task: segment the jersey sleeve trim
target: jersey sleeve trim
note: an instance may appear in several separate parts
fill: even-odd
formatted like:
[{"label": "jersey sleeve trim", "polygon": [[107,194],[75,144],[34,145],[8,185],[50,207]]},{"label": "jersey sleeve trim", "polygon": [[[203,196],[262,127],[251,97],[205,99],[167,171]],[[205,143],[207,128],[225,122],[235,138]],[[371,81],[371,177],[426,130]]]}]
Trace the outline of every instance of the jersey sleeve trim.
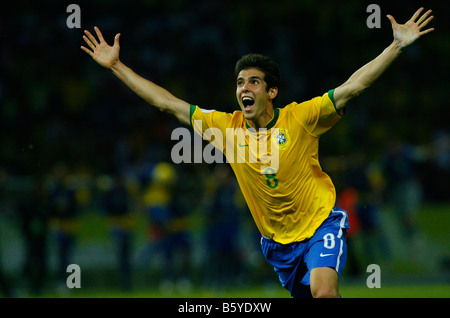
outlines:
[{"label": "jersey sleeve trim", "polygon": [[197,106],[196,105],[192,105],[191,103],[190,108],[190,122],[191,126],[193,126],[192,123],[192,118],[196,109]]},{"label": "jersey sleeve trim", "polygon": [[332,89],[328,91],[328,96],[330,99],[335,109],[337,114],[341,116],[343,116],[345,113],[345,108],[341,109],[343,110],[338,111],[336,107],[336,104],[334,98],[334,89]]}]

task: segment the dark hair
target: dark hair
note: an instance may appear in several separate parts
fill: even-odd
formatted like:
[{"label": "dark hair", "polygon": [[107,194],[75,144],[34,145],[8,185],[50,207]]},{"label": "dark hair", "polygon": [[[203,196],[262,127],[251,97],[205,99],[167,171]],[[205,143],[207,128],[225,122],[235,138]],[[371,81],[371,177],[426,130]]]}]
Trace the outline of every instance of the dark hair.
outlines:
[{"label": "dark hair", "polygon": [[271,88],[279,88],[280,82],[280,70],[278,64],[274,62],[271,58],[260,54],[253,53],[244,56],[237,61],[235,68],[235,77],[237,77],[240,72],[245,69],[252,68],[258,69],[265,74],[264,80],[267,84],[267,91]]}]

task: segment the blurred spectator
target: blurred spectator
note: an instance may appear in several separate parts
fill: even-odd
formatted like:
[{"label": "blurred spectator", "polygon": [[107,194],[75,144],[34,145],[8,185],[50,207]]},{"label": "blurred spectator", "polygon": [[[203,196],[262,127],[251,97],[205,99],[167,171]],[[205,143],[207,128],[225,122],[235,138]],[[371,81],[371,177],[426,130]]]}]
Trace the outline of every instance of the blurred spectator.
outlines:
[{"label": "blurred spectator", "polygon": [[133,220],[130,214],[130,197],[126,185],[125,177],[119,174],[115,179],[111,179],[104,197],[104,208],[109,219],[111,227],[111,234],[113,238],[116,252],[116,260],[118,268],[119,278],[119,285],[122,290],[128,290],[132,289],[132,279],[131,270],[132,272],[131,259],[132,246]]},{"label": "blurred spectator", "polygon": [[51,215],[53,228],[57,251],[57,273],[58,287],[62,290],[66,290],[66,281],[67,275],[66,270],[68,265],[71,264],[73,252],[74,252],[77,229],[77,215],[79,212],[79,207],[76,196],[76,192],[73,186],[70,182],[68,167],[63,163],[57,163],[53,168],[48,185],[49,189],[50,215]]},{"label": "blurred spectator", "polygon": [[[355,154],[344,161],[340,161],[339,165],[344,175],[344,182],[345,188],[338,192],[337,206],[341,207],[348,212],[350,227],[348,234],[348,270],[350,275],[357,275],[365,272],[365,267],[361,264],[369,264],[374,263],[381,264],[390,262],[390,248],[385,234],[386,230],[382,222],[383,218],[383,205],[382,195],[386,185],[380,165],[377,161],[368,159],[366,155],[362,154]],[[362,247],[358,248],[356,242],[358,240],[362,243]]]},{"label": "blurred spectator", "polygon": [[39,179],[34,184],[30,193],[24,193],[17,203],[17,210],[21,226],[25,248],[25,257],[23,271],[23,276],[25,278],[32,296],[39,296],[43,292],[47,278],[48,266],[47,258],[48,216],[48,200],[45,191],[43,180]]},{"label": "blurred spectator", "polygon": [[240,191],[233,173],[228,165],[222,164],[217,164],[207,183],[209,187],[204,194],[204,198],[207,202],[204,209],[206,214],[205,234],[205,240],[207,248],[206,257],[207,263],[204,267],[207,286],[231,286],[237,283],[239,278],[243,273],[243,265],[241,252],[239,243],[241,227],[240,214],[242,212],[236,201]]},{"label": "blurred spectator", "polygon": [[161,253],[163,257],[163,265],[161,283],[166,284],[180,283],[189,281],[191,244],[189,232],[191,228],[189,212],[187,207],[182,205],[182,201],[180,194],[177,190],[177,185],[183,181],[177,179],[176,171],[171,164],[164,162],[160,162],[154,166],[151,180],[143,194],[143,198],[144,208],[148,216],[150,240],[151,247],[149,256],[152,257],[157,253]]},{"label": "blurred spectator", "polygon": [[356,209],[359,218],[364,245],[364,249],[363,253],[367,263],[376,263],[378,264],[389,263],[391,259],[391,254],[390,245],[386,236],[386,230],[383,226],[383,212],[384,204],[382,197],[386,185],[382,170],[380,166],[379,162],[373,161],[364,164],[361,168],[361,183],[359,189],[359,201]]},{"label": "blurred spectator", "polygon": [[431,142],[428,146],[429,150],[429,156],[430,162],[421,166],[420,177],[426,184],[424,188],[425,199],[434,202],[446,202],[450,197],[450,189],[448,186],[448,180],[450,180],[450,133],[443,130],[434,132]]},{"label": "blurred spectator", "polygon": [[415,164],[424,159],[418,147],[413,147],[395,138],[390,140],[384,160],[384,172],[386,179],[386,194],[388,201],[392,204],[396,214],[400,221],[401,228],[406,241],[410,244],[418,231],[416,215],[422,203],[423,193],[422,186],[417,177]]}]

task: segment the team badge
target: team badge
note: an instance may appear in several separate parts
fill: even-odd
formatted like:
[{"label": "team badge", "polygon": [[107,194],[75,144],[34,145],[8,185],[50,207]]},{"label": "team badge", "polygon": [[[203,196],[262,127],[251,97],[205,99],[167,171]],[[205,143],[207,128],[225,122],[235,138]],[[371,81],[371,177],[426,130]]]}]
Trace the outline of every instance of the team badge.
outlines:
[{"label": "team badge", "polygon": [[287,129],[275,128],[277,129],[273,129],[272,135],[272,139],[275,144],[279,146],[279,149],[285,149],[289,146],[290,142],[290,137]]}]

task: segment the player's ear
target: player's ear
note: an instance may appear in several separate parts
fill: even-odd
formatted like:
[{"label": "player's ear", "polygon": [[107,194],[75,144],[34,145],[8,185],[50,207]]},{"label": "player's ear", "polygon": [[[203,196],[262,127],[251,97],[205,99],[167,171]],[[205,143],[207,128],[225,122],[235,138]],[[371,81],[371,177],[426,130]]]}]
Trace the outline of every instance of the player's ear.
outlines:
[{"label": "player's ear", "polygon": [[276,98],[278,94],[278,88],[276,87],[272,87],[274,88],[270,88],[268,94],[269,94],[269,98],[272,100]]}]

